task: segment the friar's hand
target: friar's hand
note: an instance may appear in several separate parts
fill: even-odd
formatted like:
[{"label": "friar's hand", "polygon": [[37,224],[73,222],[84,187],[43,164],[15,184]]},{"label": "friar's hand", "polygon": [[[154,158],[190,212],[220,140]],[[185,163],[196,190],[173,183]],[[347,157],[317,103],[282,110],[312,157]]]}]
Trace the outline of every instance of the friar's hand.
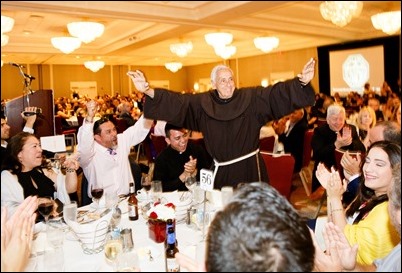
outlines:
[{"label": "friar's hand", "polygon": [[297,75],[299,79],[299,80],[303,86],[307,85],[314,77],[315,71],[315,60],[312,58],[311,58],[304,67],[301,73]]},{"label": "friar's hand", "polygon": [[131,71],[127,72],[127,74],[131,79],[133,83],[138,91],[143,93],[149,89],[149,85],[145,78],[144,74],[141,71],[137,70],[135,71]]}]

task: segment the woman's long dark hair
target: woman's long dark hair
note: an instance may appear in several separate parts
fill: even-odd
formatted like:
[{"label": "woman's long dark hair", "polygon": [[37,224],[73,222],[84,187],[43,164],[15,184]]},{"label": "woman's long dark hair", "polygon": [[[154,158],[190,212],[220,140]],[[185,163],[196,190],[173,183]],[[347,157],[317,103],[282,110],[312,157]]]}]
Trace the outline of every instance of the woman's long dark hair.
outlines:
[{"label": "woman's long dark hair", "polygon": [[[353,216],[357,212],[359,213],[355,220],[354,219],[354,224],[358,223],[368,213],[376,206],[381,203],[388,200],[388,197],[386,193],[376,197],[374,190],[371,189],[365,186],[365,180],[363,172],[361,176],[359,191],[358,195],[348,208],[346,212],[346,217]],[[389,167],[392,169],[401,162],[401,149],[400,145],[392,142],[386,141],[379,141],[372,144],[368,150],[367,155],[372,148],[379,148],[383,150],[388,156],[389,161],[391,166]],[[362,161],[360,168],[362,172],[365,162]],[[360,208],[362,204],[366,205],[362,208]]]},{"label": "woman's long dark hair", "polygon": [[24,132],[20,132],[9,139],[6,150],[6,156],[4,160],[3,161],[1,169],[4,170],[8,170],[13,174],[17,174],[21,173],[22,169],[22,165],[20,161],[19,162],[18,154],[22,151],[23,147],[26,143],[27,139],[30,137],[35,137],[36,139],[36,136],[30,133]]}]

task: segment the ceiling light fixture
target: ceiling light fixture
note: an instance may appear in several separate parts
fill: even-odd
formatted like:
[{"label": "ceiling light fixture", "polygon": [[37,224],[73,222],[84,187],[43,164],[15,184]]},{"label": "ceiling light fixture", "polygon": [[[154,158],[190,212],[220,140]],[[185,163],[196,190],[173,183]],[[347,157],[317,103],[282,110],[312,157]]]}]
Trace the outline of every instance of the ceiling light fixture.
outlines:
[{"label": "ceiling light fixture", "polygon": [[192,42],[189,42],[185,43],[179,43],[171,44],[170,47],[171,52],[174,53],[180,57],[185,57],[192,51],[193,47],[193,46]]},{"label": "ceiling light fixture", "polygon": [[5,34],[1,34],[1,47],[2,47],[8,44],[9,40],[9,36]]},{"label": "ceiling light fixture", "polygon": [[68,23],[67,26],[68,30],[70,34],[71,35],[78,38],[83,42],[87,44],[91,42],[102,35],[104,31],[104,25],[100,23],[83,21],[84,22],[76,22]]},{"label": "ceiling light fixture", "polygon": [[103,61],[96,60],[92,61],[87,61],[84,63],[85,67],[93,72],[96,72],[103,68],[105,66],[105,62]]},{"label": "ceiling light fixture", "polygon": [[279,39],[276,37],[258,37],[254,39],[254,45],[259,49],[265,53],[272,51],[274,48],[278,47],[279,43]]},{"label": "ceiling light fixture", "polygon": [[215,47],[215,51],[216,55],[217,55],[226,60],[227,59],[228,59],[233,55],[236,53],[237,49],[235,46],[231,45],[229,46],[219,47]]},{"label": "ceiling light fixture", "polygon": [[54,37],[50,39],[53,46],[61,51],[66,54],[72,53],[73,51],[77,49],[81,46],[81,40],[75,37]]},{"label": "ceiling light fixture", "polygon": [[219,47],[223,47],[230,44],[231,43],[233,39],[233,35],[231,33],[221,32],[217,32],[215,33],[209,33],[204,35],[205,40],[209,45],[215,47],[213,48]]},{"label": "ceiling light fixture", "polygon": [[373,25],[375,29],[381,30],[385,33],[391,35],[395,33],[400,30],[401,26],[401,11],[393,11],[391,12],[387,12],[379,13],[370,17]]},{"label": "ceiling light fixture", "polygon": [[14,25],[15,20],[13,18],[6,16],[1,15],[1,32],[2,34],[11,31]]},{"label": "ceiling light fixture", "polygon": [[174,73],[181,69],[182,67],[182,63],[178,62],[167,62],[169,63],[165,63],[165,65],[166,69],[167,69]]},{"label": "ceiling light fixture", "polygon": [[334,24],[340,27],[346,26],[351,21],[353,17],[359,16],[362,10],[363,6],[363,1],[326,1],[320,4],[320,10],[322,17],[326,20],[330,21]]}]

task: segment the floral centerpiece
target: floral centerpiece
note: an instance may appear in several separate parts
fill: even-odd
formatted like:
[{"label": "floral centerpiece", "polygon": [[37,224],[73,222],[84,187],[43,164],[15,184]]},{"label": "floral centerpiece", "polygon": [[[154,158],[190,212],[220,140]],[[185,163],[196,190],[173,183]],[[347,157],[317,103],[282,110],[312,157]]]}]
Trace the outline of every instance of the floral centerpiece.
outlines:
[{"label": "floral centerpiece", "polygon": [[166,238],[166,221],[169,219],[175,219],[175,205],[172,203],[163,204],[159,203],[155,203],[153,207],[152,206],[148,212],[147,211],[148,219],[149,235],[151,239],[158,243],[164,242]]}]

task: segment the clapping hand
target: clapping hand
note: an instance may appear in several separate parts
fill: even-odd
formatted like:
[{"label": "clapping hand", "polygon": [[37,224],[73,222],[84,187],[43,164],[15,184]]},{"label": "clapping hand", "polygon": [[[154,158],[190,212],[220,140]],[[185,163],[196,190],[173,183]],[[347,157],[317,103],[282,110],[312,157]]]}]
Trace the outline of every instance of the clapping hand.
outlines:
[{"label": "clapping hand", "polygon": [[297,75],[299,79],[299,80],[303,86],[307,85],[314,77],[315,73],[315,60],[312,58],[311,58],[304,67],[301,73]]}]

